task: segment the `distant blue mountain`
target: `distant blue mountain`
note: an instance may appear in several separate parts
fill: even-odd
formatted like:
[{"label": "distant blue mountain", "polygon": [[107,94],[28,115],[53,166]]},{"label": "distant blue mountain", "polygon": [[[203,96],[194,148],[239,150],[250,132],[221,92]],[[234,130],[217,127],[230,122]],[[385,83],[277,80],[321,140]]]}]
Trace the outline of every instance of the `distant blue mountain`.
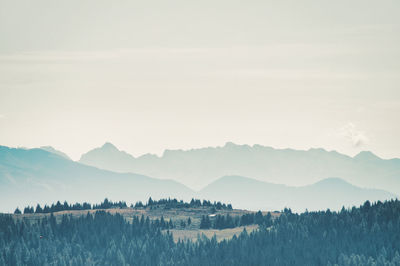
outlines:
[{"label": "distant blue mountain", "polygon": [[89,165],[117,172],[133,172],[155,177],[173,179],[195,189],[199,189],[225,175],[235,175],[252,177],[262,181],[297,186],[307,185],[333,176],[341,178],[352,184],[362,187],[383,189],[400,195],[400,159],[384,160],[370,152],[361,152],[353,158],[335,151],[327,151],[323,149],[296,150],[290,149],[276,149],[259,145],[237,145],[228,141],[224,146],[187,150],[166,150],[162,156],[146,155],[135,158],[125,152],[119,151],[113,144],[108,144],[82,155],[80,162]]},{"label": "distant blue mountain", "polygon": [[220,201],[229,201],[237,208],[243,208],[257,210],[281,210],[286,207],[290,208],[295,211],[316,210],[320,210],[328,208],[332,210],[340,210],[343,206],[348,207],[363,204],[366,200],[375,201],[383,201],[388,199],[397,198],[397,196],[386,191],[374,189],[366,189],[354,186],[339,178],[328,178],[311,185],[299,187],[292,187],[283,185],[264,182],[249,178],[238,176],[225,176],[210,184],[199,192],[200,197]]},{"label": "distant blue mountain", "polygon": [[[234,207],[256,210],[280,210],[287,206],[295,210],[313,210],[329,208],[333,209],[360,204],[366,200],[374,201],[397,197],[395,195],[382,190],[366,189],[354,186],[339,178],[328,178],[308,186],[296,187],[270,183],[236,175],[224,176],[209,184],[200,191],[196,192],[173,180],[159,179],[149,177],[144,175],[129,173],[118,173],[93,167],[69,160],[55,151],[49,152],[43,149],[17,149],[0,146],[0,198],[1,202],[0,211],[11,211],[18,206],[34,205],[53,202],[57,200],[73,202],[99,202],[107,197],[113,200],[124,200],[129,203],[141,200],[147,200],[150,196],[154,198],[170,197],[188,200],[193,197],[204,199],[219,200],[228,203],[232,203]],[[131,156],[120,152],[112,144],[107,144],[99,149],[115,156],[117,163],[120,156]],[[163,158],[171,157],[178,161],[177,154],[181,156],[182,163],[186,161],[185,152],[177,151],[171,151],[164,154]],[[203,150],[202,155],[195,151],[196,161],[208,161],[209,150]],[[367,154],[366,158],[360,157],[356,160],[367,160],[372,164],[377,160]],[[177,164],[171,164],[169,173],[179,173],[180,169],[173,169]],[[153,156],[144,156],[144,161],[151,165]],[[218,156],[214,156],[216,163],[221,160]],[[227,156],[231,153],[225,151]],[[233,167],[233,172],[238,168]],[[238,150],[244,149],[240,146]],[[204,168],[206,174],[208,169]]]},{"label": "distant blue mountain", "polygon": [[0,202],[1,200],[0,211],[11,211],[17,206],[25,206],[29,204],[44,203],[49,203],[59,200],[66,200],[70,202],[82,201],[99,202],[107,197],[113,200],[124,200],[130,202],[134,202],[138,200],[147,200],[151,195],[153,198],[170,197],[189,199],[193,196],[193,191],[176,181],[155,179],[142,175],[127,173],[116,173],[81,164],[67,159],[57,154],[40,149],[17,149],[0,146]]}]

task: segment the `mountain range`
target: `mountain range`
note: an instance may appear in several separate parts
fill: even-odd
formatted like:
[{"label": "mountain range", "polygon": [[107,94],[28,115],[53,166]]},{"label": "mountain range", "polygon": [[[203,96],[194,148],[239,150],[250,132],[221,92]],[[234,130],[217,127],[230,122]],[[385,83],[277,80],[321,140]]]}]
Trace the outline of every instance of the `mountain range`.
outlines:
[{"label": "mountain range", "polygon": [[214,147],[186,150],[166,150],[162,156],[147,154],[136,158],[129,154],[120,150],[110,143],[105,144],[82,155],[79,162],[100,168],[118,172],[132,172],[159,178],[165,178],[172,179],[198,190],[221,177],[229,175],[236,175],[250,177],[262,181],[293,186],[302,186],[309,185],[330,177],[339,177],[354,185],[387,190],[393,193],[400,194],[400,159],[382,159],[368,151],[361,152],[357,155],[352,157],[333,151],[327,151],[323,149],[296,150],[290,149],[276,149],[259,145],[239,145],[229,142],[221,147]]},{"label": "mountain range", "polygon": [[174,180],[162,180],[131,173],[117,173],[81,164],[67,159],[57,154],[40,149],[19,149],[0,146],[0,189],[1,211],[12,210],[17,206],[50,203],[59,200],[71,202],[100,202],[106,197],[117,200],[124,200],[130,202],[135,202],[139,200],[145,201],[151,196],[155,198],[174,197],[189,200],[192,195],[192,190]]},{"label": "mountain range", "polygon": [[[113,200],[126,200],[129,204],[140,200],[145,202],[150,196],[155,199],[168,197],[188,200],[193,197],[202,199],[217,200],[232,204],[236,208],[241,208],[253,210],[280,210],[287,206],[296,211],[326,209],[338,210],[343,206],[348,207],[362,203],[366,200],[375,201],[396,198],[395,194],[382,190],[361,188],[353,185],[339,178],[327,178],[310,185],[297,187],[272,183],[236,175],[221,176],[203,188],[196,191],[174,180],[155,178],[140,174],[130,173],[119,173],[72,161],[52,148],[25,149],[0,146],[0,198],[1,202],[0,211],[12,211],[17,206],[21,207],[31,205],[50,203],[57,201],[82,202],[99,202],[107,197]],[[128,154],[119,151],[112,144],[108,144],[99,149],[103,151],[108,149],[115,155],[110,155],[110,159],[117,163],[119,156],[134,158]]]}]

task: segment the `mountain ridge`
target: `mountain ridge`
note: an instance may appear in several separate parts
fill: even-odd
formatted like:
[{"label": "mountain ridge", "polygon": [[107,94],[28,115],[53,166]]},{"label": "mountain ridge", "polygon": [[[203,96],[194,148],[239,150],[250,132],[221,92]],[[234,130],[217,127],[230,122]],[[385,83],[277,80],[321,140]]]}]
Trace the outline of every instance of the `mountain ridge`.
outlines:
[{"label": "mountain ridge", "polygon": [[[154,199],[173,197],[188,200],[192,198],[199,198],[233,203],[235,207],[254,210],[274,210],[289,207],[295,210],[337,208],[347,204],[358,204],[360,201],[391,198],[396,196],[387,192],[360,188],[338,178],[329,178],[307,186],[295,187],[277,183],[269,183],[252,178],[237,175],[223,176],[212,182],[199,191],[195,191],[174,180],[160,179],[139,174],[127,173],[117,173],[107,170],[103,170],[66,159],[56,154],[38,148],[32,149],[19,149],[0,146],[0,200],[5,203],[1,208],[42,204],[57,200],[73,202],[80,201],[98,202],[107,197],[116,200],[124,200],[129,202],[146,201],[151,195]],[[326,198],[318,205],[314,204],[317,197]],[[361,193],[358,198],[354,198],[355,193]]]},{"label": "mountain ridge", "polygon": [[[398,195],[393,194],[383,190],[363,188],[354,185],[340,178],[335,177],[327,178],[310,185],[298,187],[294,187],[281,184],[277,184],[265,182],[251,178],[234,175],[222,177],[203,188],[198,194],[204,197],[213,200],[225,201],[231,198],[231,203],[238,208],[245,206],[252,206],[253,210],[259,209],[264,210],[281,210],[287,207],[297,212],[302,212],[306,210],[319,210],[324,209],[339,210],[343,207],[349,207],[361,204],[367,200],[374,201],[398,198]],[[242,195],[240,202],[235,195]]]},{"label": "mountain ridge", "polygon": [[65,153],[59,150],[58,150],[51,146],[41,146],[40,149],[50,152],[65,158],[66,159],[71,160],[71,158]]},{"label": "mountain ridge", "polygon": [[138,174],[128,173],[117,173],[107,170],[100,169],[69,160],[50,152],[38,148],[32,149],[22,149],[0,146],[0,199],[4,202],[2,208],[28,205],[39,203],[43,204],[47,202],[56,200],[79,201],[89,201],[98,202],[107,197],[121,200],[142,201],[147,200],[150,195],[154,198],[171,197],[178,197],[189,200],[192,196],[193,191],[175,180],[159,179]]},{"label": "mountain ridge", "polygon": [[255,144],[251,146],[246,144],[238,145],[228,141],[224,146],[209,147],[185,150],[165,150],[161,156],[145,154],[136,158],[126,156],[124,151],[120,155],[124,158],[119,160],[109,154],[104,149],[97,157],[90,156],[90,151],[78,162],[118,172],[134,172],[156,177],[173,179],[195,189],[200,189],[221,176],[230,175],[250,176],[268,182],[285,184],[295,186],[310,184],[329,177],[338,176],[347,181],[358,186],[378,188],[390,191],[394,193],[400,193],[400,159],[383,159],[368,151],[361,152],[353,157],[334,151],[328,151],[322,148],[313,148],[306,150],[284,149],[275,149],[271,147]]}]

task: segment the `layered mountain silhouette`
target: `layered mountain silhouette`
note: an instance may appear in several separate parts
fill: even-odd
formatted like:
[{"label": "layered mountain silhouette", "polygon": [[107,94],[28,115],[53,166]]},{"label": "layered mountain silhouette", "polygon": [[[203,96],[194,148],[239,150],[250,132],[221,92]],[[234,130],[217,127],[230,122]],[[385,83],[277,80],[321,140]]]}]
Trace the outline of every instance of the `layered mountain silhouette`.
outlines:
[{"label": "layered mountain silhouette", "polygon": [[15,209],[16,206],[25,206],[38,203],[51,203],[57,200],[66,200],[70,202],[100,202],[106,197],[116,200],[124,200],[130,202],[135,202],[139,200],[146,200],[151,196],[155,198],[174,197],[185,199],[191,199],[193,191],[174,180],[162,180],[131,173],[122,174],[100,169],[75,162],[51,152],[40,149],[17,149],[0,146],[0,199],[2,203],[0,207],[2,211]]},{"label": "layered mountain silhouette", "polygon": [[[269,183],[236,175],[226,176],[219,178],[199,191],[192,190],[184,185],[172,180],[158,179],[134,173],[118,173],[93,167],[69,160],[53,152],[49,152],[43,149],[19,149],[0,146],[0,198],[1,202],[0,211],[11,211],[17,206],[21,206],[51,203],[57,200],[73,202],[99,202],[107,197],[113,200],[124,200],[130,203],[140,200],[145,201],[151,196],[155,199],[170,197],[188,200],[193,197],[203,199],[215,200],[233,204],[233,207],[254,210],[280,210],[287,206],[295,211],[325,209],[339,210],[342,206],[348,207],[360,204],[366,200],[375,201],[396,198],[396,195],[381,190],[360,188],[338,178],[328,178],[311,185],[296,187]],[[131,156],[120,152],[112,144],[108,144],[99,149],[103,151],[107,149],[118,156]],[[369,158],[362,158],[362,160],[380,160],[365,154]]]},{"label": "layered mountain silhouette", "polygon": [[158,178],[166,178],[173,179],[198,190],[222,176],[231,175],[246,176],[267,182],[298,186],[309,185],[329,177],[339,177],[354,185],[387,190],[393,193],[400,194],[400,159],[384,160],[370,152],[366,151],[352,157],[333,151],[327,151],[323,149],[298,150],[288,149],[276,149],[259,145],[237,145],[228,141],[224,146],[187,150],[166,150],[161,157],[149,154],[135,158],[125,152],[119,150],[110,143],[106,143],[103,147],[92,150],[82,156],[79,162],[104,169],[119,172],[134,172]]},{"label": "layered mountain silhouette", "polygon": [[286,207],[290,207],[294,211],[301,212],[307,210],[320,210],[328,208],[332,210],[339,210],[343,207],[349,207],[362,204],[367,200],[374,201],[383,201],[389,199],[396,198],[396,195],[390,193],[382,190],[370,189],[366,189],[354,186],[339,178],[328,178],[311,185],[299,187],[295,187],[258,181],[254,179],[238,176],[225,176],[210,184],[200,191],[199,194],[202,198],[219,201],[225,201],[229,200],[236,208],[248,208],[250,205],[253,210],[281,210]]}]

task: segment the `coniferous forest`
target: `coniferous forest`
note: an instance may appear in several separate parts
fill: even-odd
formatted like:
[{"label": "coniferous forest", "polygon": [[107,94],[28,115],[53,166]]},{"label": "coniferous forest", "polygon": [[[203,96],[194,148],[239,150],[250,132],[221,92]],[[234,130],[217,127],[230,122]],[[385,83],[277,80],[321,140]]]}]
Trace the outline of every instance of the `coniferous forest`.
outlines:
[{"label": "coniferous forest", "polygon": [[119,214],[113,214],[100,210],[78,217],[65,214],[59,221],[52,214],[34,222],[24,219],[17,219],[12,215],[4,214],[0,215],[0,265],[400,265],[400,203],[397,199],[391,201],[371,203],[368,201],[358,208],[344,209],[338,212],[327,211],[307,212],[300,214],[292,213],[290,209],[285,209],[275,220],[258,213],[241,217],[236,223],[228,217],[219,216],[211,226],[217,228],[231,227],[245,223],[259,223],[259,229],[249,233],[245,231],[229,240],[217,241],[215,237],[210,239],[201,236],[195,241],[174,241],[168,224],[137,216],[128,222]]}]

